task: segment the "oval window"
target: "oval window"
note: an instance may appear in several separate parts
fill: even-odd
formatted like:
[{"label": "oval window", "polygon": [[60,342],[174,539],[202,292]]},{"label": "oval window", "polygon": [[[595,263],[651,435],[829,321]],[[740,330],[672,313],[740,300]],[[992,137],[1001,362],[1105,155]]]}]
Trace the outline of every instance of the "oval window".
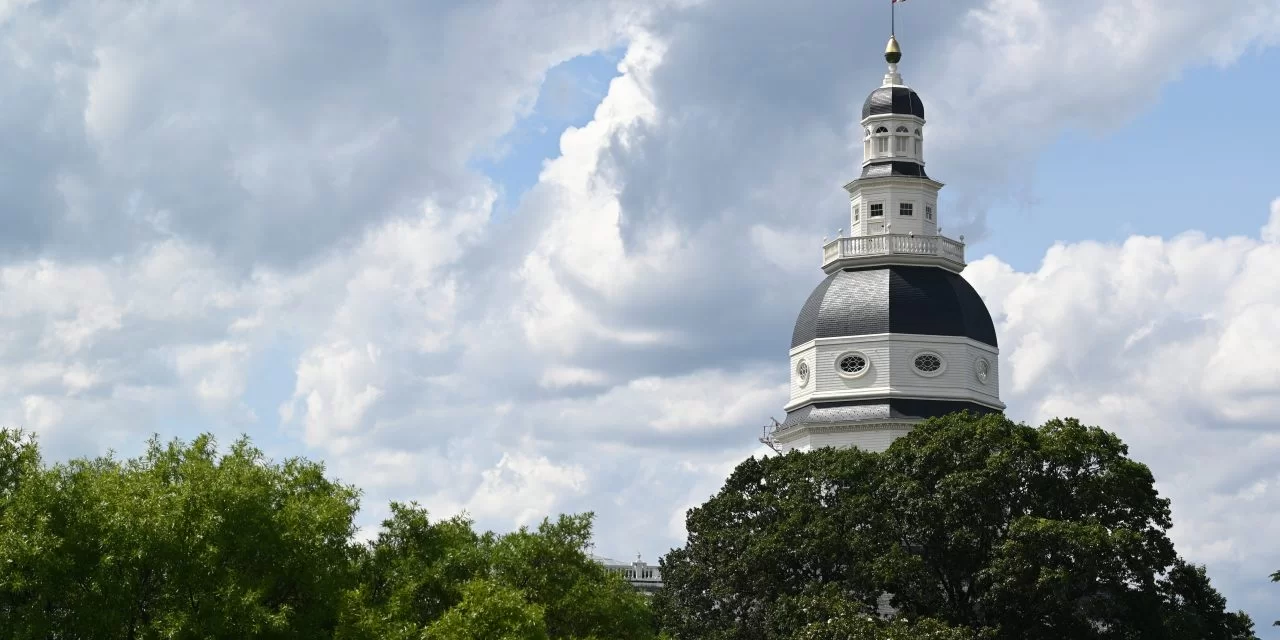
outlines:
[{"label": "oval window", "polygon": [[837,358],[836,367],[839,374],[846,377],[854,377],[860,375],[866,371],[869,363],[865,355],[858,353],[847,353]]},{"label": "oval window", "polygon": [[930,353],[925,353],[917,356],[914,361],[914,365],[917,371],[928,374],[939,372],[942,368],[942,360],[938,355]]}]

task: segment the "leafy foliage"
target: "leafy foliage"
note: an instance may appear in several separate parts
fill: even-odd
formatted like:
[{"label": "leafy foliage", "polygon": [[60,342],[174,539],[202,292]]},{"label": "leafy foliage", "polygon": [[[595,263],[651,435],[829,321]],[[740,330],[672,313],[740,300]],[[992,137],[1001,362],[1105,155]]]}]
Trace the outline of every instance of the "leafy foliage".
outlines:
[{"label": "leafy foliage", "polygon": [[[1201,569],[1181,562],[1166,534],[1171,522],[1168,501],[1158,496],[1149,468],[1129,458],[1126,446],[1114,435],[1072,420],[1053,420],[1037,429],[994,415],[955,414],[923,423],[883,453],[826,449],[742,462],[716,496],[687,515],[688,543],[663,559],[665,590],[654,602],[664,629],[675,637],[747,640],[796,638],[836,623],[865,626],[861,634],[889,633],[867,620],[881,594],[890,594],[899,616],[1000,639],[1079,638],[1253,638],[1252,624],[1244,613],[1229,613]],[[916,633],[892,625],[893,633]],[[831,607],[845,608],[833,618]]]},{"label": "leafy foliage", "polygon": [[656,634],[646,598],[584,554],[591,537],[592,515],[566,516],[506,535],[476,534],[469,519],[432,520],[417,506],[396,504],[375,540],[366,544],[354,540],[358,490],[326,478],[322,466],[296,458],[275,464],[242,439],[220,456],[211,437],[164,445],[153,439],[142,457],[122,462],[110,456],[44,467],[34,438],[19,431],[0,429],[0,637],[20,639],[73,638],[292,638],[484,640],[651,640]]},{"label": "leafy foliage", "polygon": [[44,470],[35,465],[34,443],[11,431],[0,435],[7,492],[0,516],[0,619],[14,637],[248,637],[311,638],[333,626],[350,562],[351,519],[357,508],[357,491],[324,478],[321,466],[299,460],[269,465],[247,441],[236,442],[225,456],[218,457],[211,437],[165,446],[152,439],[144,456],[123,463],[111,457],[76,461]]},{"label": "leafy foliage", "polygon": [[[360,586],[352,592],[338,637],[355,639],[416,638],[426,629],[429,637],[468,638],[470,632],[485,638],[606,638],[624,640],[647,640],[655,636],[654,623],[645,598],[584,553],[590,541],[592,515],[562,516],[555,522],[545,521],[532,531],[526,528],[502,536],[474,534],[469,521],[459,518],[431,523],[425,511],[413,505],[392,504],[392,517],[383,523],[383,531],[359,559]],[[495,620],[477,620],[492,614]],[[525,604],[517,607],[513,596]],[[483,635],[500,632],[513,635]]]},{"label": "leafy foliage", "polygon": [[[1277,571],[1271,574],[1270,578],[1272,582],[1280,582],[1280,571]],[[1273,622],[1273,626],[1280,626],[1280,620],[1276,620],[1278,621]]]}]

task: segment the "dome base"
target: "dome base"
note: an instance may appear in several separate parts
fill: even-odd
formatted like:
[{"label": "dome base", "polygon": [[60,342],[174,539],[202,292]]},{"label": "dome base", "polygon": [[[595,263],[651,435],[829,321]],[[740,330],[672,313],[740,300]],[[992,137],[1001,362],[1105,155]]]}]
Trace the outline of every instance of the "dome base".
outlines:
[{"label": "dome base", "polygon": [[917,424],[930,417],[936,417],[967,410],[982,414],[997,413],[996,409],[971,402],[915,399],[878,399],[835,403],[819,403],[807,405],[788,412],[785,420],[772,435],[772,439],[781,451],[808,450],[826,447],[854,447],[873,452],[884,451],[896,439],[908,433]]}]

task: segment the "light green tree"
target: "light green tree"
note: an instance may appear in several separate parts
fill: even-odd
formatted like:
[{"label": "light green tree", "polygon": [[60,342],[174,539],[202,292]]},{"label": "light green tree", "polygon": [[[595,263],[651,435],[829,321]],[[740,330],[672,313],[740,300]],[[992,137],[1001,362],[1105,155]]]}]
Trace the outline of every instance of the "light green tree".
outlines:
[{"label": "light green tree", "polygon": [[123,462],[111,456],[41,468],[33,440],[13,430],[0,432],[0,626],[15,638],[247,638],[316,638],[333,632],[342,595],[350,583],[352,519],[358,505],[355,489],[325,479],[322,466],[297,459],[273,465],[243,439],[220,456],[211,437],[201,437],[188,444],[150,442],[144,456]]},{"label": "light green tree", "polygon": [[433,521],[418,506],[395,504],[377,537],[367,545],[354,540],[358,490],[325,477],[323,466],[297,458],[275,464],[243,439],[221,454],[210,436],[165,445],[153,439],[142,456],[127,461],[107,456],[44,467],[35,438],[16,430],[0,430],[0,640],[189,638],[395,640],[451,639],[652,640],[656,628],[646,598],[587,556],[593,516],[564,516],[504,535],[478,534],[466,517]]}]

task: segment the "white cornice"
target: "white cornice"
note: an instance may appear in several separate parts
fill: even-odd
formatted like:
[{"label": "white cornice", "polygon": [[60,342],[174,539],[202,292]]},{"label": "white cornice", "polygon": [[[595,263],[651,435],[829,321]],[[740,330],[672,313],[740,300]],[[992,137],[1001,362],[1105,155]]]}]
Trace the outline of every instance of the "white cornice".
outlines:
[{"label": "white cornice", "polygon": [[[885,114],[873,114],[864,118],[860,122],[864,127],[869,123],[885,120],[907,120],[916,122],[923,126],[926,124],[926,120],[912,114],[898,114],[889,113]],[[897,85],[898,87],[910,89],[905,85]]]},{"label": "white cornice", "polygon": [[812,393],[792,401],[784,406],[784,411],[789,412],[809,404],[845,401],[851,401],[875,399],[905,399],[967,401],[1001,410],[1007,407],[996,397],[989,394],[975,392],[969,388],[959,387],[904,385],[883,386]]},{"label": "white cornice", "polygon": [[849,433],[859,433],[903,429],[909,430],[923,421],[895,418],[884,421],[867,423],[837,423],[817,425],[809,424],[800,424],[774,434],[774,441],[778,444],[787,444],[810,434]]},{"label": "white cornice", "polygon": [[[887,176],[859,177],[846,184],[843,188],[852,195],[861,188],[862,184],[871,183],[882,184],[887,183],[892,184],[896,183],[902,186],[917,186],[922,183],[935,189],[941,190],[945,184],[929,178],[898,176]],[[893,158],[879,160],[884,162],[895,161]],[[909,160],[895,160],[899,161],[911,161]]]}]

